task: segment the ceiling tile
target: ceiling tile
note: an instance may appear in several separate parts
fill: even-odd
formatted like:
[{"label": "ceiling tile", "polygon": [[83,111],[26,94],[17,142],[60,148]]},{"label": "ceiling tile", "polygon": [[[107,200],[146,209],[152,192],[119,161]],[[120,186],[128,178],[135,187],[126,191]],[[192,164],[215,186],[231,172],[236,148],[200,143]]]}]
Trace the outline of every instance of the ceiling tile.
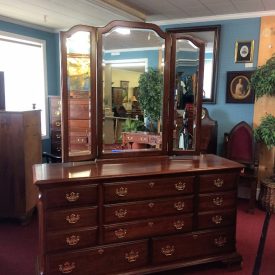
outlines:
[{"label": "ceiling tile", "polygon": [[237,12],[241,12],[241,13],[245,12],[260,11],[264,11],[264,7],[261,1],[257,0],[231,0],[234,6],[236,7],[237,11]]},{"label": "ceiling tile", "polygon": [[264,6],[266,10],[275,10],[275,0],[262,0]]}]

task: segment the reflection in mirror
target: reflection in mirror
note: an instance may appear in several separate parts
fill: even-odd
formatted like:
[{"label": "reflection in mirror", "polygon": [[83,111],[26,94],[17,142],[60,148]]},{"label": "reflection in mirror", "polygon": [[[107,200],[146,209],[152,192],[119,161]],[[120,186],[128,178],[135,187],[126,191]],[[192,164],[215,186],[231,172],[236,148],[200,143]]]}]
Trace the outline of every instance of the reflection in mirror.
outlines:
[{"label": "reflection in mirror", "polygon": [[220,24],[215,26],[207,26],[186,28],[176,29],[169,29],[168,31],[172,33],[176,33],[190,35],[195,38],[197,38],[204,41],[205,45],[204,68],[203,91],[203,102],[215,103],[216,92],[217,72],[218,58],[219,44],[220,28]]},{"label": "reflection in mirror", "polygon": [[195,136],[195,129],[196,113],[197,111],[195,102],[198,91],[198,80],[197,82],[199,67],[199,48],[189,40],[185,39],[176,39],[175,70],[175,92],[174,115],[174,128],[173,149],[174,151],[181,150],[195,150],[196,141]]},{"label": "reflection in mirror", "polygon": [[68,110],[68,138],[69,156],[77,156],[86,155],[91,153],[91,130],[89,121],[91,109],[90,100],[91,93],[90,80],[91,71],[90,70],[91,65],[90,46],[90,32],[82,31],[76,32],[66,39],[67,55],[67,76]]},{"label": "reflection in mirror", "polygon": [[109,32],[102,34],[102,53],[103,117],[103,127],[102,132],[103,146],[103,153],[137,152],[140,151],[159,151],[161,148],[163,123],[162,122],[163,80],[163,67],[165,39],[161,38],[154,30],[137,28],[119,27],[114,27]]}]

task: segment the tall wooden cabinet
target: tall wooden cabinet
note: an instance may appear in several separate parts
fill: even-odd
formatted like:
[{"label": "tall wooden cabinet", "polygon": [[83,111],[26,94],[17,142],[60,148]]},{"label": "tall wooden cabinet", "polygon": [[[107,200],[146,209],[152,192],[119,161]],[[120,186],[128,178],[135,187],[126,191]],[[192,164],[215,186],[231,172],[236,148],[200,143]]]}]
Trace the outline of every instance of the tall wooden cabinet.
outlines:
[{"label": "tall wooden cabinet", "polygon": [[23,220],[30,214],[36,205],[38,197],[37,187],[32,184],[32,165],[34,164],[41,163],[42,154],[41,143],[41,120],[40,111],[36,110],[32,111],[13,112],[11,111],[0,111],[0,154],[1,158],[0,165],[0,177],[1,181],[0,186],[0,218],[17,218]]}]

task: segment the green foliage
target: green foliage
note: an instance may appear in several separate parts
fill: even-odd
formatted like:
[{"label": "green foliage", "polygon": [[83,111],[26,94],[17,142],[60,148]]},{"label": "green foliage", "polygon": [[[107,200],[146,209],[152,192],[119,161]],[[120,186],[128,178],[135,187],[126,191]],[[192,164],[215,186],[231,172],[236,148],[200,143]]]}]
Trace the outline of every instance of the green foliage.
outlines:
[{"label": "green foliage", "polygon": [[122,131],[125,132],[135,132],[139,130],[143,130],[144,124],[143,122],[139,120],[134,120],[129,118],[128,117],[122,125]]},{"label": "green foliage", "polygon": [[275,96],[275,55],[273,55],[266,63],[266,64],[260,67],[252,74],[251,79],[251,85],[253,88],[255,92],[256,99],[257,99],[265,95],[270,96]]},{"label": "green foliage", "polygon": [[275,118],[273,115],[269,114],[266,114],[261,120],[260,126],[254,129],[254,134],[256,141],[261,142],[262,142],[266,145],[268,149],[271,149],[274,145],[275,147]]},{"label": "green foliage", "polygon": [[154,121],[159,120],[160,118],[162,107],[163,82],[163,75],[159,71],[153,70],[151,67],[149,70],[141,75],[139,79],[139,94],[138,99],[140,106],[144,113],[144,114],[149,120]]}]

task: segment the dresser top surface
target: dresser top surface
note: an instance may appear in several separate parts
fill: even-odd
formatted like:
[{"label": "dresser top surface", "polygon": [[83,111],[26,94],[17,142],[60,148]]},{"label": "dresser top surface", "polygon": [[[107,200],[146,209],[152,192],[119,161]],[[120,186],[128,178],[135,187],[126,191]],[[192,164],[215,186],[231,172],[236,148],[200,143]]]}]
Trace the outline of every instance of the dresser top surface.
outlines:
[{"label": "dresser top surface", "polygon": [[104,179],[128,177],[128,178],[142,176],[166,175],[178,173],[196,173],[209,171],[213,172],[217,171],[234,169],[238,170],[242,168],[241,164],[229,160],[215,155],[199,155],[201,156],[177,157],[142,158],[133,160],[101,160],[93,162],[79,163],[65,163],[43,164],[37,164],[33,166],[33,179],[36,184],[42,184],[73,181],[78,180],[97,180]]}]

